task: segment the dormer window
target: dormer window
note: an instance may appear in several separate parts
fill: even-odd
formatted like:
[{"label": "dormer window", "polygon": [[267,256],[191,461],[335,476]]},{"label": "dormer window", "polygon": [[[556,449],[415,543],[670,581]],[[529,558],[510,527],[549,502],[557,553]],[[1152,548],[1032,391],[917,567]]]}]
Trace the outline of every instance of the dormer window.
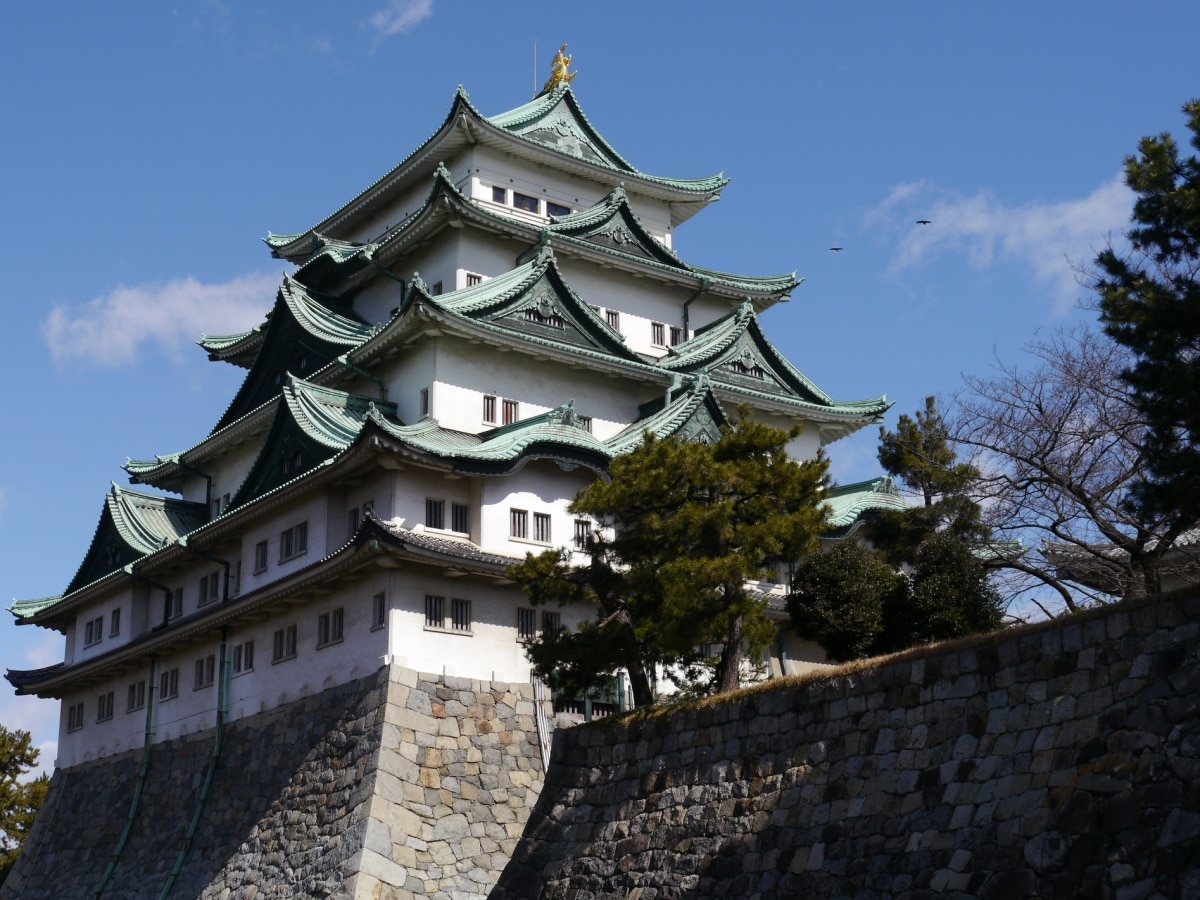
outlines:
[{"label": "dormer window", "polygon": [[729,368],[734,372],[741,375],[758,379],[765,379],[765,372],[762,367],[756,364],[747,366],[742,360],[737,360],[729,364]]},{"label": "dormer window", "polygon": [[535,308],[527,308],[525,311],[525,317],[526,321],[557,328],[563,328],[565,324],[563,319],[556,313],[552,312],[547,315],[545,315]]}]

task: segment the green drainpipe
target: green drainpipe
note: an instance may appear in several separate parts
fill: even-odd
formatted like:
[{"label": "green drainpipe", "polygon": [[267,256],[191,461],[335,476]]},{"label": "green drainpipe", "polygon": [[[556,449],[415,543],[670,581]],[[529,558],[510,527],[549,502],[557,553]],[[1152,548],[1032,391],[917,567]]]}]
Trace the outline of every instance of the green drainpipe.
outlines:
[{"label": "green drainpipe", "polygon": [[175,863],[159,896],[159,900],[164,900],[170,892],[188,855],[212,786],[222,747],[223,728],[226,713],[225,706],[227,698],[227,648],[228,626],[222,626],[218,665],[218,692],[215,734],[206,772],[189,826]]},{"label": "green drainpipe", "polygon": [[104,873],[92,893],[93,900],[100,897],[107,885],[125,847],[139,808],[148,771],[153,739],[153,701],[156,683],[155,658],[151,657],[146,700],[146,715],[143,750],[132,799],[124,828]]}]

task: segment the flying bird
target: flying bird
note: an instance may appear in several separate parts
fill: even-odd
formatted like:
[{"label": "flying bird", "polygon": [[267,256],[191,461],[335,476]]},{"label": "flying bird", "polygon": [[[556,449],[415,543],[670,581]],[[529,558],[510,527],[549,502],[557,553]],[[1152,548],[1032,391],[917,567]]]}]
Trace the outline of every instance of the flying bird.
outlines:
[{"label": "flying bird", "polygon": [[837,252],[842,250],[843,248],[839,246],[835,246],[828,248],[832,251],[833,251]]},{"label": "flying bird", "polygon": [[931,220],[925,219],[916,220],[916,224],[925,225],[931,224]]}]

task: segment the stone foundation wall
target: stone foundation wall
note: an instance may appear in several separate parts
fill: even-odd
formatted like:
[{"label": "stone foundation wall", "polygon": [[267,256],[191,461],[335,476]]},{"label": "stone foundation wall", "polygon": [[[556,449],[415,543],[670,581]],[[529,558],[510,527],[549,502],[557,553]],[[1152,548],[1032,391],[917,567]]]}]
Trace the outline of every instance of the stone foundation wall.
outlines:
[{"label": "stone foundation wall", "polygon": [[491,896],[500,900],[539,897],[607,898],[960,897],[1200,897],[1200,597],[1172,596],[1153,602],[1112,607],[1066,620],[822,678],[781,681],[712,702],[558,732],[547,783],[518,850]]},{"label": "stone foundation wall", "polygon": [[[100,896],[113,899],[158,897],[176,870],[170,897],[468,898],[486,896],[513,850],[543,781],[531,687],[423,675],[395,666],[270,712],[240,720],[224,728],[214,779],[189,845],[186,839],[214,746],[214,730],[153,745],[145,787],[127,841]],[[127,818],[142,758],[138,751],[54,772],[49,798],[0,898],[91,897],[112,859]]]}]

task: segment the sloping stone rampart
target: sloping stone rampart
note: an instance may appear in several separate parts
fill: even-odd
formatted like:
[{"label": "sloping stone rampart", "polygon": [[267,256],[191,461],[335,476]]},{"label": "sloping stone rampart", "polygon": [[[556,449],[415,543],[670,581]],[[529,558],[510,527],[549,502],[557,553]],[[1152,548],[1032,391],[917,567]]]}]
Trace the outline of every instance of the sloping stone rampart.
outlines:
[{"label": "sloping stone rampart", "polygon": [[543,897],[598,898],[985,897],[1200,898],[1200,596],[1177,596],[1109,607],[1063,621],[888,660],[830,677],[775,682],[731,697],[644,716],[604,721],[557,733],[548,780],[518,850],[491,896],[497,900]]},{"label": "sloping stone rampart", "polygon": [[[224,728],[214,782],[168,896],[184,898],[328,897],[335,898],[484,898],[513,852],[543,779],[531,687],[425,675],[396,666],[266,713],[241,719]],[[136,785],[140,750],[54,772],[47,802],[0,898],[91,898],[118,845]],[[129,837],[100,896],[125,900],[159,896],[178,862],[213,750],[214,730],[153,745],[146,782]]]}]

